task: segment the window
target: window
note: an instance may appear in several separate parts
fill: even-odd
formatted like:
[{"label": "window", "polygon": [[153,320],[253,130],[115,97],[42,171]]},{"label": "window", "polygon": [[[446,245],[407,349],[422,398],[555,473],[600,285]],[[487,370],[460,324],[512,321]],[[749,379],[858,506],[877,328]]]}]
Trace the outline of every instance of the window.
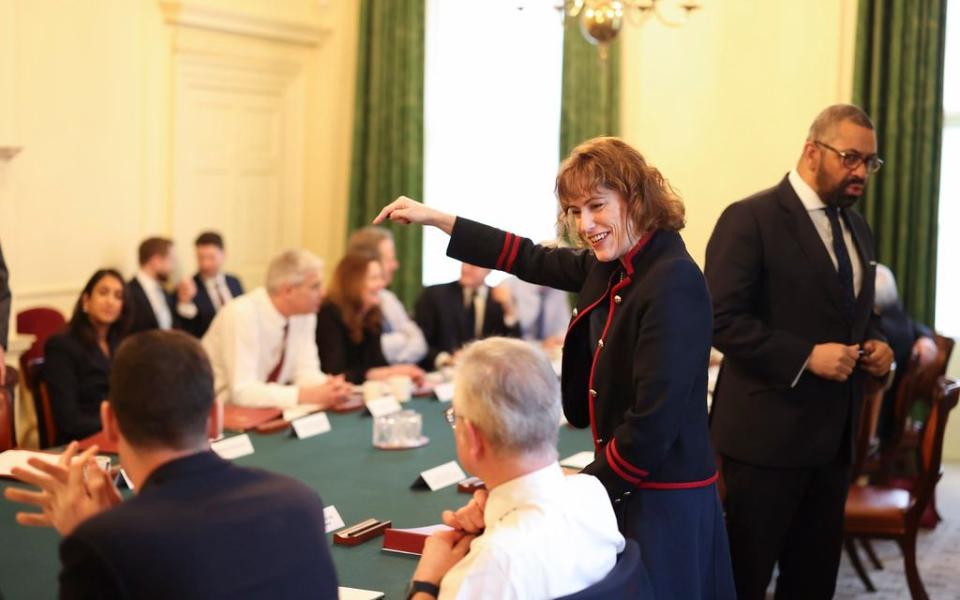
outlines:
[{"label": "window", "polygon": [[[555,238],[556,201],[552,191],[558,166],[563,26],[554,2],[524,2],[505,0],[464,1],[428,0],[425,81],[425,163],[424,202],[433,207],[509,230],[537,241]],[[429,227],[424,234],[423,281],[426,286],[459,278],[459,264],[445,256],[448,236]]]},{"label": "window", "polygon": [[944,124],[940,178],[938,256],[936,306],[936,329],[946,335],[955,337],[960,335],[960,272],[957,267],[960,262],[960,237],[955,234],[960,228],[960,171],[957,167],[960,163],[960,0],[954,0],[948,3],[945,68],[944,103],[945,120]]}]

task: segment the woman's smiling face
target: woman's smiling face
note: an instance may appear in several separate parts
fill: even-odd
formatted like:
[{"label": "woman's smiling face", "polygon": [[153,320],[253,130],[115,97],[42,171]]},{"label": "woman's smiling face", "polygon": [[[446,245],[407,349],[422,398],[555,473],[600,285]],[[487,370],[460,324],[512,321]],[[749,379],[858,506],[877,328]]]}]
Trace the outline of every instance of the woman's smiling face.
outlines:
[{"label": "woman's smiling face", "polygon": [[580,237],[592,249],[598,261],[605,262],[616,260],[625,255],[636,244],[637,236],[631,234],[626,203],[618,192],[604,187],[599,187],[589,196],[570,202],[567,209],[568,214],[574,219],[577,232]]}]

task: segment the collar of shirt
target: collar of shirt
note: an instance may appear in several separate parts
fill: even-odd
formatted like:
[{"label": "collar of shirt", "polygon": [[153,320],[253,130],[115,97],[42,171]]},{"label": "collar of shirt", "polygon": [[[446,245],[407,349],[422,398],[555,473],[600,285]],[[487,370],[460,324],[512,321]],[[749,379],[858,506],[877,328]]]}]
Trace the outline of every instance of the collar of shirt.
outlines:
[{"label": "collar of shirt", "polygon": [[475,293],[477,300],[485,301],[488,294],[488,289],[486,285],[482,285],[476,288],[473,288],[462,286],[463,302],[466,307],[469,303],[471,298],[471,294]]},{"label": "collar of shirt", "polygon": [[499,485],[490,492],[484,511],[484,520],[487,531],[510,512],[532,501],[539,504],[541,500],[547,502],[561,494],[565,476],[558,462],[554,461],[550,465]]},{"label": "collar of shirt", "polygon": [[215,286],[219,285],[226,289],[226,282],[225,277],[223,273],[219,273],[213,277],[207,278],[201,277],[204,283],[208,287]]},{"label": "collar of shirt", "polygon": [[158,290],[162,292],[163,288],[159,281],[153,277],[141,270],[139,270],[136,275],[136,279],[148,294],[152,293]]},{"label": "collar of shirt", "polygon": [[795,167],[788,174],[788,180],[804,206],[808,212],[826,209],[827,205],[822,200],[817,193],[799,174]]},{"label": "collar of shirt", "polygon": [[261,287],[252,292],[252,298],[260,313],[266,321],[269,326],[282,330],[289,320],[281,314],[274,305],[265,288]]}]

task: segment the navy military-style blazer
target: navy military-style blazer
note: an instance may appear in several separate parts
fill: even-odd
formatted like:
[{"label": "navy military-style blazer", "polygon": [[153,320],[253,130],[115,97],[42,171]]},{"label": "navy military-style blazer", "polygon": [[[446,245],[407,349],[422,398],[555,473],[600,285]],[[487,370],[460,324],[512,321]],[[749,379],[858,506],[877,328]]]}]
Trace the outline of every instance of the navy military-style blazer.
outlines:
[{"label": "navy military-style blazer", "polygon": [[543,247],[521,237],[462,218],[457,218],[447,252],[449,256],[474,264],[504,270],[532,283],[580,293],[563,347],[562,388],[564,415],[573,426],[592,428],[596,458],[583,472],[598,476],[614,499],[633,489],[679,489],[708,486],[716,481],[717,474],[707,426],[706,387],[712,325],[711,303],[704,279],[677,232],[655,230],[618,261],[600,262],[587,250]]},{"label": "navy military-style blazer", "polygon": [[259,470],[239,467],[207,451],[170,461],[153,471],[134,497],[82,523],[61,542],[60,598],[176,598],[180,599],[243,598],[303,598],[336,600],[337,580],[326,539],[322,502],[313,491],[293,479]]},{"label": "navy military-style blazer", "polygon": [[843,288],[829,253],[787,176],[776,186],[728,206],[718,220],[707,247],[705,271],[714,305],[714,345],[725,354],[714,396],[711,421],[713,440],[718,452],[739,461],[762,466],[792,468],[821,466],[837,459],[851,460],[866,373],[859,368],[843,383],[820,378],[803,369],[815,344],[828,342],[859,344],[870,338],[885,341],[874,307],[875,264],[872,235],[864,218],[852,209],[843,209],[854,240],[863,275],[852,322],[843,311]]}]

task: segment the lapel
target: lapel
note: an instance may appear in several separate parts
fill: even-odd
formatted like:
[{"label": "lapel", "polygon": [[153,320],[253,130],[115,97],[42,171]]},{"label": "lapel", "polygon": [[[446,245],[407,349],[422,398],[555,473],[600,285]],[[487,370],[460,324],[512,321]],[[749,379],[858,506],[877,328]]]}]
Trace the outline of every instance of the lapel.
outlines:
[{"label": "lapel", "polygon": [[143,289],[138,280],[135,276],[130,282],[130,286],[134,299],[134,321],[151,328],[157,328],[159,323],[144,289]]},{"label": "lapel", "polygon": [[855,311],[855,324],[859,326],[862,315],[869,316],[873,309],[876,263],[873,257],[873,250],[863,217],[851,208],[846,208],[845,212],[847,217],[847,224],[851,231],[861,264],[862,278],[860,291],[856,300]]},{"label": "lapel", "polygon": [[213,314],[215,311],[213,301],[209,294],[205,284],[201,276],[198,274],[194,276],[194,280],[197,291],[194,303],[196,305],[199,314]]},{"label": "lapel", "polygon": [[451,333],[455,336],[454,347],[461,345],[464,341],[473,337],[471,332],[468,331],[464,306],[463,289],[458,280],[448,284],[448,301],[445,306],[437,307],[442,311],[449,310],[450,317],[452,321],[453,327]]},{"label": "lapel", "polygon": [[777,189],[777,197],[783,212],[783,223],[785,228],[796,241],[806,257],[814,279],[824,286],[828,296],[838,312],[845,315],[843,307],[843,291],[839,277],[825,245],[802,202],[794,190],[787,177],[784,177]]},{"label": "lapel", "polygon": [[235,298],[243,294],[242,286],[237,278],[230,275],[226,275],[225,277],[227,284],[232,296]]}]

